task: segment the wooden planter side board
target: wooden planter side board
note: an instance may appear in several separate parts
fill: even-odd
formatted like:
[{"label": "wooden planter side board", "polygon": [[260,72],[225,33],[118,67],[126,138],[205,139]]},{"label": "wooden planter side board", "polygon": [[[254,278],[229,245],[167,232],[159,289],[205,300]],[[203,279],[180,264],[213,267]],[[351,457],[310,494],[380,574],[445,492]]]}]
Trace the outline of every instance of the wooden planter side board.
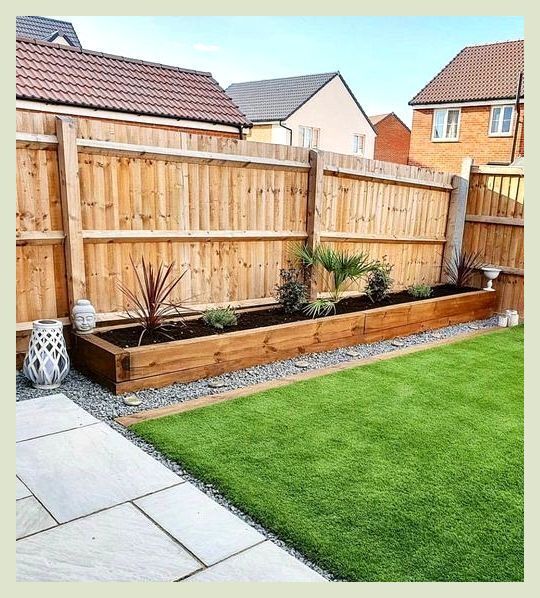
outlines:
[{"label": "wooden planter side board", "polygon": [[319,352],[366,342],[371,342],[488,317],[494,313],[496,302],[496,292],[474,291],[457,295],[408,303],[347,314],[204,337],[170,342],[156,345],[122,349],[95,335],[73,336],[73,359],[76,366],[87,372],[118,394],[149,388],[161,387],[176,382],[186,382],[309,353]]}]

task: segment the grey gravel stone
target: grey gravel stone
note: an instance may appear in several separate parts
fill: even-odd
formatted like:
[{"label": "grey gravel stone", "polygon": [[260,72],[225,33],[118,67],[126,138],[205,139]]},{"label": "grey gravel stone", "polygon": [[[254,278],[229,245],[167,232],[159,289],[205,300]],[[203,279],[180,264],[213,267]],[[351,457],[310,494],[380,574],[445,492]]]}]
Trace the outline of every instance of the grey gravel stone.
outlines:
[{"label": "grey gravel stone", "polygon": [[221,380],[213,380],[208,383],[208,387],[213,388],[222,388],[227,386],[226,382],[225,382]]},{"label": "grey gravel stone", "polygon": [[[266,537],[327,578],[333,580],[333,576],[307,559],[253,519],[232,505],[210,484],[203,483],[184,470],[179,464],[170,460],[129,430],[114,421],[115,418],[137,412],[137,408],[123,404],[123,400],[73,368],[60,388],[49,391],[35,389],[20,371],[16,375],[17,402],[51,394],[63,393],[98,419],[103,420],[142,449],[176,473],[184,477],[215,500],[246,521]],[[222,387],[210,388],[210,382],[222,381],[231,389],[243,387],[298,373],[297,358],[253,367],[211,378],[188,383],[178,383],[158,389],[149,389],[138,392],[137,396],[143,400],[145,409],[151,409],[191,400],[201,396],[219,393]],[[391,340],[368,343],[309,355],[308,369],[315,370],[337,364],[370,357],[398,350]],[[434,331],[429,330],[401,338],[404,346],[419,345],[469,332],[471,324],[454,325]],[[497,328],[497,316],[474,322],[478,329]],[[358,355],[352,356],[348,354],[354,352]]]},{"label": "grey gravel stone", "polygon": [[141,398],[136,396],[137,395],[128,395],[123,398],[123,400],[124,404],[130,406],[138,406],[142,404],[142,400]]},{"label": "grey gravel stone", "polygon": [[397,347],[404,347],[405,345],[405,343],[403,341],[395,339],[391,343],[392,346]]},{"label": "grey gravel stone", "polygon": [[360,353],[358,351],[354,350],[347,350],[346,352],[345,350],[345,355],[349,357],[356,357],[360,356]]},{"label": "grey gravel stone", "polygon": [[295,362],[294,361],[294,366],[298,368],[305,369],[309,368],[312,364],[311,363],[307,361],[300,360]]}]

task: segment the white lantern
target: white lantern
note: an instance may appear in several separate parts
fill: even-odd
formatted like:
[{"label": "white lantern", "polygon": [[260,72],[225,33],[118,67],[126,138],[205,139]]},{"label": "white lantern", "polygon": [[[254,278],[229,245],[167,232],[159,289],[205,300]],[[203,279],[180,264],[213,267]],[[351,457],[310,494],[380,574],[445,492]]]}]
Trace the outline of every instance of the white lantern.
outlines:
[{"label": "white lantern", "polygon": [[70,362],[63,334],[63,327],[61,322],[57,320],[38,320],[33,322],[33,327],[29,343],[29,347],[23,365],[23,373],[33,384],[36,389],[53,389],[59,387],[69,372]]},{"label": "white lantern", "polygon": [[508,323],[507,325],[510,327],[517,326],[519,323],[519,314],[517,310],[507,309],[505,313],[507,317]]}]

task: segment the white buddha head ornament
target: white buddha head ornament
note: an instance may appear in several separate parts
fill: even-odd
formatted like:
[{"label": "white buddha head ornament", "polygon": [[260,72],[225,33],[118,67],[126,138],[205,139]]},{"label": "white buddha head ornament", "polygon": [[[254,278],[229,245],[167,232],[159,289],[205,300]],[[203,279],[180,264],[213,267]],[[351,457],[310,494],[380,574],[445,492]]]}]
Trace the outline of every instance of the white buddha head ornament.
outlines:
[{"label": "white buddha head ornament", "polygon": [[79,299],[77,301],[72,309],[72,324],[78,334],[89,334],[96,328],[96,313],[95,309],[89,300],[85,299]]}]

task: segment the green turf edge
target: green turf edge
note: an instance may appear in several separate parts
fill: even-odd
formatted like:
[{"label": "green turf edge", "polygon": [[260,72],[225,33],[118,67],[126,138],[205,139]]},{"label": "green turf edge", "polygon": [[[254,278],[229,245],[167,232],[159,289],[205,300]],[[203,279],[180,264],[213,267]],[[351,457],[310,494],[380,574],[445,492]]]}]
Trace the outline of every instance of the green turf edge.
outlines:
[{"label": "green turf edge", "polygon": [[[197,410],[137,424],[131,427],[133,431],[154,444],[166,455],[179,462],[186,469],[205,482],[213,483],[233,504],[247,512],[262,524],[279,534],[284,539],[294,545],[310,558],[346,579],[358,579],[345,568],[336,567],[336,563],[313,550],[313,546],[307,546],[296,536],[277,522],[272,520],[264,506],[250,504],[243,492],[239,492],[237,487],[225,480],[217,473],[200,464],[200,459],[185,450],[177,451],[169,446],[164,446],[154,432],[163,425],[167,426],[177,421],[198,420],[203,412],[226,414],[228,411],[238,409],[238,405],[249,405],[259,400],[262,395],[267,395],[267,398],[278,398],[292,386],[285,386],[229,401],[225,403],[211,405]],[[342,376],[354,376],[354,372],[368,368],[374,371],[384,371],[397,363],[405,364],[409,361],[436,355],[443,356],[448,353],[482,346],[490,337],[509,338],[523,336],[523,328],[519,327],[509,330],[462,340],[456,343],[440,346],[378,362],[324,376],[327,381],[337,380]],[[294,383],[300,394],[305,396],[304,390],[319,378]],[[518,571],[506,576],[504,580],[520,581],[523,577],[522,560]]]}]

